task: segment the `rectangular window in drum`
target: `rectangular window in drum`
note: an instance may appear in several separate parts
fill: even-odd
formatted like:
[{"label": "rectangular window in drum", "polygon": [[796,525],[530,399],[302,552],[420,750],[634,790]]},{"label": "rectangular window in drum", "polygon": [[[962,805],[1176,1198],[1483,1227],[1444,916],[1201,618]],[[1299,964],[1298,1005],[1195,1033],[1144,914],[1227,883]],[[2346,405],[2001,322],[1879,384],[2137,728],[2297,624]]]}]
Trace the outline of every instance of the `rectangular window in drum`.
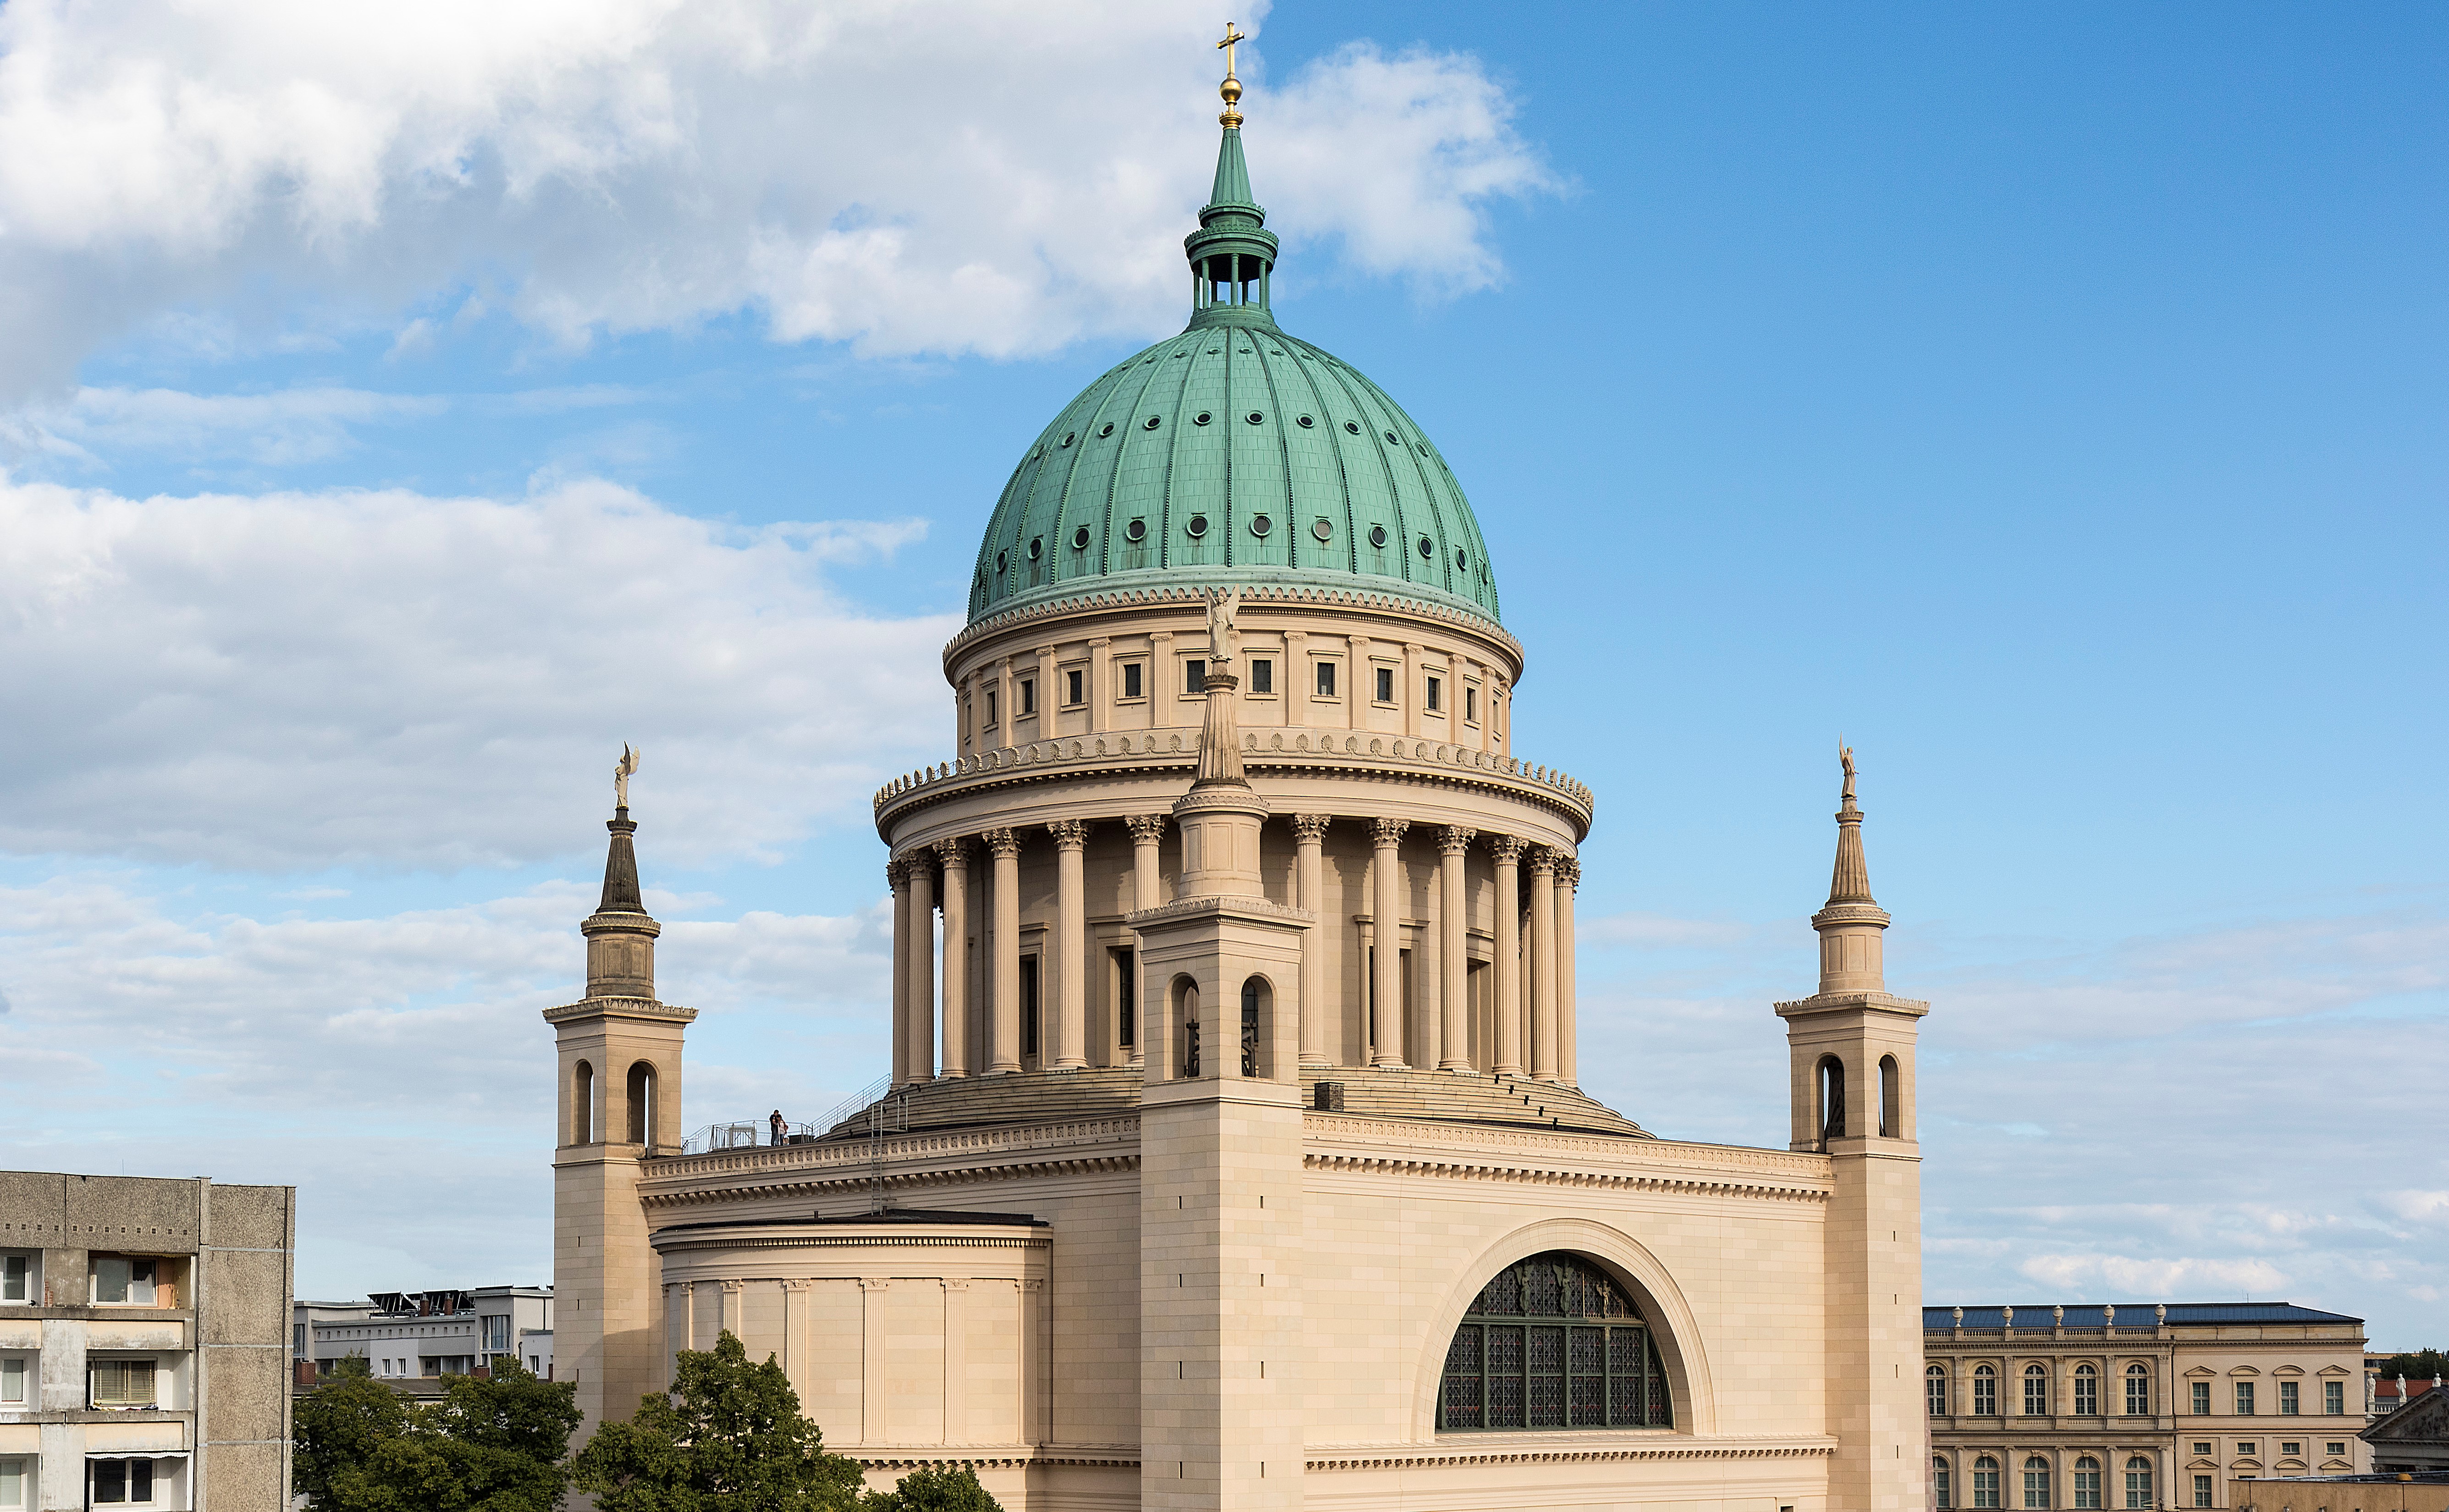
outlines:
[{"label": "rectangular window in drum", "polygon": [[1034,1057],[1039,1052],[1041,1005],[1038,958],[1034,955],[1022,958],[1019,966],[1021,1055]]},{"label": "rectangular window in drum", "polygon": [[1143,697],[1143,669],[1141,664],[1134,662],[1122,665],[1122,697],[1126,699],[1138,699]]},{"label": "rectangular window in drum", "polygon": [[1426,678],[1424,706],[1428,711],[1441,711],[1442,681],[1438,676],[1432,675]]},{"label": "rectangular window in drum", "polygon": [[1336,663],[1321,662],[1315,665],[1315,683],[1316,696],[1332,699],[1338,697]]},{"label": "rectangular window in drum", "polygon": [[1128,1049],[1135,1045],[1135,950],[1128,947],[1112,950],[1116,972],[1117,1040],[1121,1047]]},{"label": "rectangular window in drum", "polygon": [[1084,703],[1084,671],[1072,669],[1065,673],[1065,689],[1067,706],[1077,707]]},{"label": "rectangular window in drum", "polygon": [[1380,667],[1376,669],[1376,702],[1382,704],[1392,704],[1395,700],[1395,670],[1391,668]]},{"label": "rectangular window in drum", "polygon": [[1253,658],[1250,664],[1251,671],[1249,691],[1254,694],[1272,694],[1272,660],[1268,658]]},{"label": "rectangular window in drum", "polygon": [[1200,694],[1205,692],[1205,660],[1202,658],[1186,659],[1184,689],[1186,694]]}]

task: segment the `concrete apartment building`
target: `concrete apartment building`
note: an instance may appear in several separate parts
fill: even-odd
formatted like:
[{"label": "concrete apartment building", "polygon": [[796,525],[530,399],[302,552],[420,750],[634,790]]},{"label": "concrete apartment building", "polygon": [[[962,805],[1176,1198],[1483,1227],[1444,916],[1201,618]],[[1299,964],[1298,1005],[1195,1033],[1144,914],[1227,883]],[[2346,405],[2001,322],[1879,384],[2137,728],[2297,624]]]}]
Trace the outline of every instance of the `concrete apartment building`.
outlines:
[{"label": "concrete apartment building", "polygon": [[1925,1407],[1931,1437],[1931,1505],[1937,1508],[2090,1508],[2235,1507],[2229,1485],[2245,1478],[2357,1474],[2371,1468],[2371,1449],[2359,1436],[2366,1425],[2362,1320],[2278,1302],[2207,1305],[1925,1308]]},{"label": "concrete apartment building", "polygon": [[406,1381],[472,1373],[499,1354],[511,1356],[538,1377],[551,1378],[553,1293],[550,1288],[498,1286],[475,1289],[376,1293],[355,1303],[299,1301],[293,1308],[293,1350],[298,1360],[313,1364],[312,1376],[327,1376],[350,1354],[363,1355],[376,1378]]},{"label": "concrete apartment building", "polygon": [[0,1172],[0,1507],[11,1512],[96,1507],[260,1512],[289,1502],[290,1420],[285,1328],[293,1284],[295,1188],[217,1185],[207,1178],[166,1179]]}]

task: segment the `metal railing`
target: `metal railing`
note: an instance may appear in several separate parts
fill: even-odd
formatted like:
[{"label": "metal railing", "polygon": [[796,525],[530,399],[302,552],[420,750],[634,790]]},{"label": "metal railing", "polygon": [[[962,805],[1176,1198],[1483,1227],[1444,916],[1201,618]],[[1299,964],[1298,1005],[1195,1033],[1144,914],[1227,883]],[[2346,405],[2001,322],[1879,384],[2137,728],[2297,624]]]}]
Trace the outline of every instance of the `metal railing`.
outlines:
[{"label": "metal railing", "polygon": [[[770,1147],[775,1144],[770,1117],[710,1123],[688,1134],[678,1153],[685,1155]],[[807,1143],[839,1126],[844,1120],[880,1101],[892,1088],[889,1073],[851,1095],[811,1122],[784,1122],[782,1143]]]}]

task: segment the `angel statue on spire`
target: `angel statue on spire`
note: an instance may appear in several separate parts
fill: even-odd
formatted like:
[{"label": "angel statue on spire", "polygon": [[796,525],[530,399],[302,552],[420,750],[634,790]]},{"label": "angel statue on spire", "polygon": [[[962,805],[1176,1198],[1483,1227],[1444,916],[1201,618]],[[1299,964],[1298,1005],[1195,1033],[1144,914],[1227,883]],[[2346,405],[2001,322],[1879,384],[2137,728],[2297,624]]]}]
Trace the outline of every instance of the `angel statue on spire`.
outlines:
[{"label": "angel statue on spire", "polygon": [[1207,608],[1211,670],[1217,673],[1231,673],[1238,655],[1238,587],[1210,591]]},{"label": "angel statue on spire", "polygon": [[625,742],[622,754],[615,767],[616,807],[624,809],[627,808],[627,789],[629,778],[639,769],[640,754]]}]

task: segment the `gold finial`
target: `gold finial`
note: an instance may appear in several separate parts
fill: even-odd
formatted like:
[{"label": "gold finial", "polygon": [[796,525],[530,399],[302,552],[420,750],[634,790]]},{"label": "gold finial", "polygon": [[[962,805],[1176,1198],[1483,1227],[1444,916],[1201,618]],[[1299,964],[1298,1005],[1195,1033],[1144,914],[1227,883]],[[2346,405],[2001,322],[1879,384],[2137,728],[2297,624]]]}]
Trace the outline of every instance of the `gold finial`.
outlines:
[{"label": "gold finial", "polygon": [[1244,119],[1236,107],[1244,90],[1235,74],[1235,44],[1248,38],[1237,30],[1233,23],[1228,20],[1224,39],[1215,46],[1226,52],[1227,72],[1220,87],[1220,94],[1226,107],[1219,118],[1221,124],[1227,128],[1238,128]]}]

